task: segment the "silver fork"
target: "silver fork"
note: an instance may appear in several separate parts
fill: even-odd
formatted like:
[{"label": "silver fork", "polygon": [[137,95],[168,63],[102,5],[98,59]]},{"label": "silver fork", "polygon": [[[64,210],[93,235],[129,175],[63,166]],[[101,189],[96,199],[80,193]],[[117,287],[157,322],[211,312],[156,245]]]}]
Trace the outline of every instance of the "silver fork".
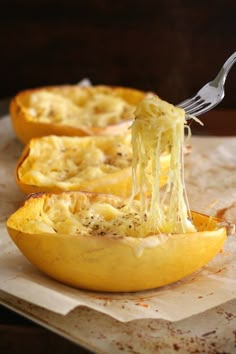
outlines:
[{"label": "silver fork", "polygon": [[[185,100],[176,106],[183,108],[187,115],[198,116],[210,110],[217,105],[223,100],[225,94],[224,87],[225,81],[227,76],[229,72],[236,60],[236,52],[234,52],[227,60],[215,78],[200,89],[195,96]],[[190,116],[185,119],[191,118]]]}]

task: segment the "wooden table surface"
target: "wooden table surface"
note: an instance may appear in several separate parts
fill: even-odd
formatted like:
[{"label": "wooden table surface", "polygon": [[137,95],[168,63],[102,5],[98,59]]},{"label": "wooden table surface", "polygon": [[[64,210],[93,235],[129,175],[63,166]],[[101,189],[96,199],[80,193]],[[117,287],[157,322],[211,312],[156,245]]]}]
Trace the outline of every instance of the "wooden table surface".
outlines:
[{"label": "wooden table surface", "polygon": [[0,306],[0,353],[5,354],[32,354],[30,353],[39,354],[43,353],[46,354],[52,353],[63,354],[67,353],[70,354],[87,354],[91,352],[77,345],[72,343],[56,334],[49,331],[25,318],[2,306]]},{"label": "wooden table surface", "polygon": [[[17,314],[10,310],[0,306],[0,353],[5,354],[28,354],[32,353],[36,354],[43,353],[45,354],[52,353],[62,354],[67,353],[71,354],[78,353],[89,353],[88,351],[49,331]],[[226,136],[232,136],[236,135],[236,110],[217,110],[204,115],[201,118],[205,125],[202,127],[195,123],[191,125],[194,134]],[[6,113],[7,104],[2,104],[0,107],[0,115]]]}]

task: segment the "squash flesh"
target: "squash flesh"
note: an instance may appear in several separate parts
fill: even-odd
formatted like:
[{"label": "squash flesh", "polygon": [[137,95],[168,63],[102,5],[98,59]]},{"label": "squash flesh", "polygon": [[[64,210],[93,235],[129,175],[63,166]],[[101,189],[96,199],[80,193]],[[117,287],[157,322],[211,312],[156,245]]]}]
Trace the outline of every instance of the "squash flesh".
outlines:
[{"label": "squash flesh", "polygon": [[[69,190],[80,190],[101,193],[115,194],[124,197],[130,196],[132,187],[132,174],[131,170],[132,156],[131,138],[130,134],[123,134],[122,136],[80,137],[68,137],[48,136],[32,139],[26,146],[19,159],[16,169],[16,181],[23,192],[27,194],[36,192],[45,191],[55,192]],[[166,174],[169,164],[169,155],[166,153],[161,156],[162,172],[160,178],[160,186],[164,185],[166,181]]]},{"label": "squash flesh", "polygon": [[57,86],[45,87],[22,91],[12,99],[10,106],[10,115],[15,132],[20,141],[26,144],[33,138],[48,135],[71,136],[112,135],[122,134],[127,131],[134,117],[134,112],[137,105],[147,93],[138,90],[122,87],[113,87],[102,85],[87,87],[83,87],[76,85],[69,85],[67,86]]}]

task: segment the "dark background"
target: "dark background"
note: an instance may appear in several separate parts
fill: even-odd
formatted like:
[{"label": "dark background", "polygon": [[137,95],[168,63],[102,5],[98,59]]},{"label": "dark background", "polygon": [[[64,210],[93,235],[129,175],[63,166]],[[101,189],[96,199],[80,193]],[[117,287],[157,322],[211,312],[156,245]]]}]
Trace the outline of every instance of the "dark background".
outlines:
[{"label": "dark background", "polygon": [[[56,0],[10,0],[1,2],[0,13],[0,98],[9,97],[21,90],[37,86],[69,83],[74,84],[86,76],[95,84],[119,85],[154,91],[170,102],[177,103],[195,92],[205,83],[214,77],[227,57],[236,50],[236,0],[219,1],[163,0],[126,0]],[[236,68],[233,68],[227,81],[226,90],[226,97],[220,107],[225,108],[236,108]]]}]

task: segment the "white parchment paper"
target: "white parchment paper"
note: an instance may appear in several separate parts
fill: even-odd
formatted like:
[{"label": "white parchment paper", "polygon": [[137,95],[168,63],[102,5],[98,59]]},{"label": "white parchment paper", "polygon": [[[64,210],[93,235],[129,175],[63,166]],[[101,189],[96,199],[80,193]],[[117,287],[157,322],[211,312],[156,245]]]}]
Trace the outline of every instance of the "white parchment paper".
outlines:
[{"label": "white parchment paper", "polygon": [[[12,130],[9,117],[0,120],[0,290],[59,314],[65,315],[78,306],[86,306],[111,316],[116,319],[124,322],[136,319],[159,318],[174,321],[186,318],[192,315],[197,314],[236,298],[236,236],[229,236],[225,245],[224,252],[219,254],[206,266],[200,271],[172,285],[158,289],[144,292],[119,294],[99,293],[75,289],[64,285],[49,278],[40,272],[26,260],[10,239],[5,228],[5,223],[8,216],[17,209],[25,197],[18,189],[14,180],[14,171],[17,160],[23,147],[16,139]],[[191,142],[193,152],[185,159],[187,188],[191,209],[202,212],[227,218],[232,221],[236,221],[236,138],[194,137]]]}]

